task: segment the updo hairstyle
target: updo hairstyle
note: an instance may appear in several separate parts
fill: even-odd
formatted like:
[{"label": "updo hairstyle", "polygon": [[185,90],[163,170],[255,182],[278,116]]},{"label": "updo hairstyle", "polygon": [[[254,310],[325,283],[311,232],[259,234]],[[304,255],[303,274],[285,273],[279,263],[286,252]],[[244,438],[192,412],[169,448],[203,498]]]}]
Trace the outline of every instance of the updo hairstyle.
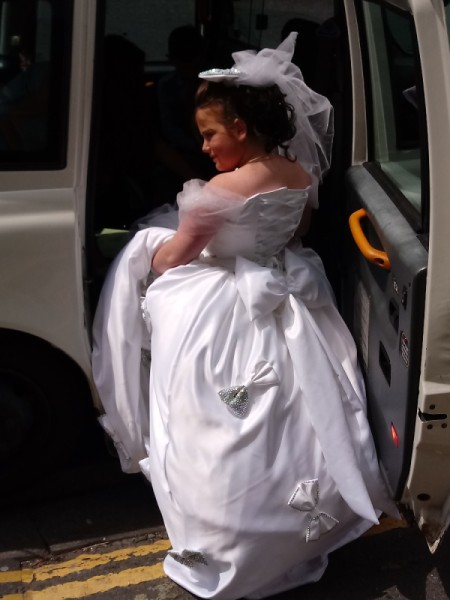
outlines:
[{"label": "updo hairstyle", "polygon": [[228,85],[223,83],[203,81],[200,85],[195,96],[195,110],[205,108],[218,103],[223,107],[224,123],[231,126],[236,117],[242,119],[246,124],[250,136],[262,142],[266,152],[270,154],[276,147],[281,147],[287,157],[287,142],[294,137],[296,131],[295,124],[295,116],[293,107],[285,101],[285,97],[276,84],[268,87],[256,87],[244,85],[238,86]]}]

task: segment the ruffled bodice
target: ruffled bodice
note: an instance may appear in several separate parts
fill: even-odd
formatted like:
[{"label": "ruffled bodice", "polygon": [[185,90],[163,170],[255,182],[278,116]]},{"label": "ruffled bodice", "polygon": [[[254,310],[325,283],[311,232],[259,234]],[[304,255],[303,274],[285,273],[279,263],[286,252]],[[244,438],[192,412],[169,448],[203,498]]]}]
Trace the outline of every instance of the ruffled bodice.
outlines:
[{"label": "ruffled bodice", "polygon": [[[195,233],[216,231],[206,248],[206,255],[222,258],[240,256],[261,264],[280,253],[291,239],[299,225],[304,208],[308,200],[309,188],[296,190],[289,189],[285,187],[263,193],[259,193],[246,199],[238,195],[227,192],[195,179],[184,187],[178,198],[182,223],[189,229],[195,228]],[[188,223],[191,218],[194,223]]]},{"label": "ruffled bodice", "polygon": [[304,207],[308,198],[308,190],[293,190],[282,188],[266,193],[258,194],[248,199],[242,207],[242,212],[235,218],[226,221],[207,246],[207,251],[213,255],[220,257],[234,256],[238,255],[253,261],[260,263],[281,252],[294,234],[300,222]]}]

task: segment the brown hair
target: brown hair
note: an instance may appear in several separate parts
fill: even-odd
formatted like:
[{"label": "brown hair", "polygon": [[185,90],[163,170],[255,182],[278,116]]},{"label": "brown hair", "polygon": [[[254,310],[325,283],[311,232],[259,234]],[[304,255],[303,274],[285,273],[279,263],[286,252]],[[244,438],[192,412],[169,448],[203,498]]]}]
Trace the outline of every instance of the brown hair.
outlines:
[{"label": "brown hair", "polygon": [[295,115],[293,107],[285,101],[285,97],[277,85],[259,88],[245,85],[235,86],[220,83],[204,81],[200,85],[197,91],[195,101],[195,109],[205,108],[213,104],[220,104],[223,108],[225,123],[232,123],[235,118],[240,118],[246,123],[250,136],[262,141],[266,152],[270,152],[279,146],[287,153],[287,142],[296,134],[295,121]]}]

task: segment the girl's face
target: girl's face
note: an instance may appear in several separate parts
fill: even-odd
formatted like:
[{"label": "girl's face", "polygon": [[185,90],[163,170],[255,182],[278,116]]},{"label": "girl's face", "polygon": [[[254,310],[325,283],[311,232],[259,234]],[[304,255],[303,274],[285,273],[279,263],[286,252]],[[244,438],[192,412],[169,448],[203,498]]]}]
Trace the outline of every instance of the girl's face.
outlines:
[{"label": "girl's face", "polygon": [[237,119],[230,125],[225,123],[222,105],[216,104],[196,110],[196,123],[203,140],[202,150],[210,156],[214,163],[218,171],[231,171],[242,165],[245,152],[245,143],[247,135],[246,128],[241,120]]}]

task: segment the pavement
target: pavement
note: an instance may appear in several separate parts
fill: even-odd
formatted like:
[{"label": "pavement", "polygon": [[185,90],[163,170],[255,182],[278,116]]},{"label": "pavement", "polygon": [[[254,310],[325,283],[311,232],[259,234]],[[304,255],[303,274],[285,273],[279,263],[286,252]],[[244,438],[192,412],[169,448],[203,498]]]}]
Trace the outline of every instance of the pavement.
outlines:
[{"label": "pavement", "polygon": [[6,560],[23,560],[46,557],[59,554],[88,545],[143,534],[163,525],[150,485],[141,474],[126,475],[121,472],[118,461],[111,458],[92,464],[78,466],[54,473],[34,484],[20,490],[0,504],[0,564]]}]

